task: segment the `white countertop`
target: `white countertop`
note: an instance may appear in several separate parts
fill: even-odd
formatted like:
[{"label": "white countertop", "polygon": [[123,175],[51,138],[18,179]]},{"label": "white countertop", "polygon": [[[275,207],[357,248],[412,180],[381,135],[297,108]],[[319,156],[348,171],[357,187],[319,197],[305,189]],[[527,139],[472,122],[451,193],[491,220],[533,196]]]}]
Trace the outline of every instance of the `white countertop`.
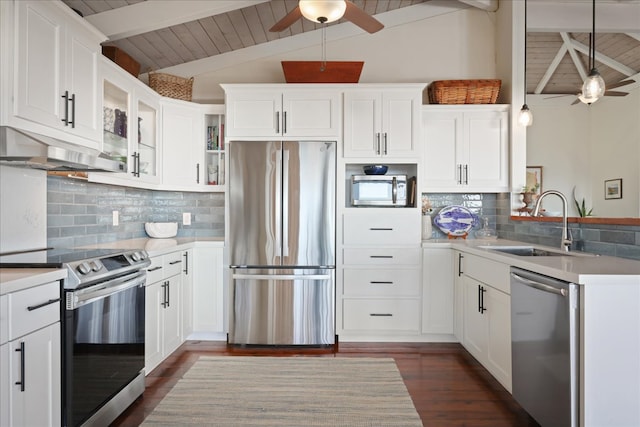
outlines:
[{"label": "white countertop", "polygon": [[534,247],[554,251],[562,251],[559,248],[502,239],[485,240],[479,239],[464,240],[460,239],[450,240],[425,240],[421,243],[423,248],[436,247],[448,247],[464,251],[513,266],[578,284],[599,283],[609,280],[621,283],[640,284],[640,261],[616,257],[602,256],[581,252],[571,252],[565,256],[520,256],[496,251],[484,247],[489,246],[521,246]]},{"label": "white countertop", "polygon": [[43,284],[67,278],[67,272],[65,269],[51,268],[30,268],[26,269],[20,268],[2,268],[0,271],[0,295],[18,291]]},{"label": "white countertop", "polygon": [[141,238],[109,242],[86,246],[83,248],[94,249],[118,249],[129,250],[142,249],[146,251],[152,257],[180,250],[187,249],[197,246],[205,246],[224,247],[224,237],[195,238],[191,237],[181,238],[175,238]]}]

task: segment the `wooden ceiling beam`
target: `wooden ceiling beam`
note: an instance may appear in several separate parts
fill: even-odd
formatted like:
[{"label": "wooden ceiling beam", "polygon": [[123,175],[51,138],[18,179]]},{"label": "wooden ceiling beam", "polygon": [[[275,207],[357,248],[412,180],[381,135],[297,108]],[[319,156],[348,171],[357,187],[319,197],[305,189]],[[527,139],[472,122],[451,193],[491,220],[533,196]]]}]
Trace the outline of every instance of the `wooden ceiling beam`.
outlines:
[{"label": "wooden ceiling beam", "polygon": [[[588,1],[535,0],[528,3],[528,31],[533,32],[592,32],[592,3]],[[597,1],[596,6],[596,33],[640,33],[640,4],[636,1]]]},{"label": "wooden ceiling beam", "polygon": [[121,39],[204,18],[263,3],[269,0],[187,0],[177,1],[149,0],[87,16],[85,19],[101,31],[112,41]]}]

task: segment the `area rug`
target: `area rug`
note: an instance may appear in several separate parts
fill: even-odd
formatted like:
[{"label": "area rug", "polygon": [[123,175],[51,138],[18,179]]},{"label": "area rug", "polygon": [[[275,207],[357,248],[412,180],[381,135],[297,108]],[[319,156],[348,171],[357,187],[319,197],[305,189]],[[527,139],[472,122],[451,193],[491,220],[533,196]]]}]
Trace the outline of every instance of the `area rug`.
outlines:
[{"label": "area rug", "polygon": [[142,426],[174,426],[189,425],[212,426],[346,426],[352,427],[377,426],[423,426],[393,359],[387,358],[270,357],[228,356],[224,357],[201,357],[179,381],[145,420]]}]

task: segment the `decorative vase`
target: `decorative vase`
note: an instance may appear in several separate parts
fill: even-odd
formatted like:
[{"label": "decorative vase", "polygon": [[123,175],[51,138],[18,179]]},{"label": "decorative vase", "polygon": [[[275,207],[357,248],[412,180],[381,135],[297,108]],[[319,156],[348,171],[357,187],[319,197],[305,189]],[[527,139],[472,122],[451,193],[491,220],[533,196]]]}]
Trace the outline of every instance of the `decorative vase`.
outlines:
[{"label": "decorative vase", "polygon": [[422,218],[422,239],[424,240],[431,239],[432,237],[432,224],[431,215],[423,215]]}]

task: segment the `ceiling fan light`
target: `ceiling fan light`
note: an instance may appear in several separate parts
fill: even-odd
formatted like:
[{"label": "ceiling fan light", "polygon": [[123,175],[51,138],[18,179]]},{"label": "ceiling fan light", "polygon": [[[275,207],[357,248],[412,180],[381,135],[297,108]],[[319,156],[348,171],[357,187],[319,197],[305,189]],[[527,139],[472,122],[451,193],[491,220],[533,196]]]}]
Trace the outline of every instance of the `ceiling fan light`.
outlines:
[{"label": "ceiling fan light", "polygon": [[582,87],[582,96],[587,100],[594,100],[588,103],[594,102],[605,94],[605,84],[604,80],[597,70],[598,69],[593,68],[585,80]]},{"label": "ceiling fan light", "polygon": [[339,20],[344,15],[347,6],[345,0],[299,0],[299,7],[302,14],[305,18],[314,22],[327,23],[333,22]]},{"label": "ceiling fan light", "polygon": [[524,104],[519,112],[518,121],[521,125],[527,127],[532,125],[533,121],[533,117],[532,113],[527,104]]}]

